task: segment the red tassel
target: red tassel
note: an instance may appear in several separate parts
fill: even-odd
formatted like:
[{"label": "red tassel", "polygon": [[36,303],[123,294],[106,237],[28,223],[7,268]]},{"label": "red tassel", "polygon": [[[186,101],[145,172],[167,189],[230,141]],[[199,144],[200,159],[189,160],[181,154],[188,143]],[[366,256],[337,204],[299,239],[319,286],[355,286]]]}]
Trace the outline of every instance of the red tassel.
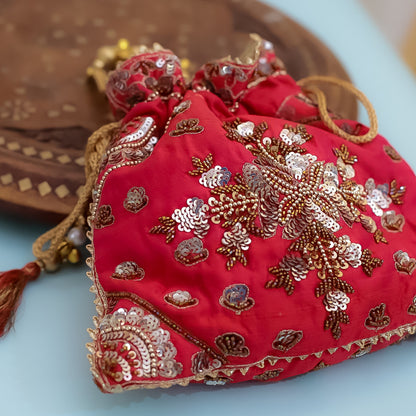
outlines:
[{"label": "red tassel", "polygon": [[17,269],[4,272],[0,272],[0,337],[4,335],[12,328],[16,311],[20,302],[21,296],[26,285],[29,281],[34,280],[40,275],[41,269],[39,265],[35,262],[30,262],[21,269]]}]

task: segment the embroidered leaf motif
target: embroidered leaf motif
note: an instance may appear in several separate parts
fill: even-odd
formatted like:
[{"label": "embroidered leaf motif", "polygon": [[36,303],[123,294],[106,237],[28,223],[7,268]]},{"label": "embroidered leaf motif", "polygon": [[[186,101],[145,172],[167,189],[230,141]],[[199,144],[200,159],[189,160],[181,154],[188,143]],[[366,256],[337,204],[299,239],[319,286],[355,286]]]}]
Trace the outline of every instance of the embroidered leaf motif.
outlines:
[{"label": "embroidered leaf motif", "polygon": [[195,169],[191,171],[187,172],[192,176],[199,176],[203,174],[204,172],[208,172],[211,168],[213,164],[213,156],[211,153],[207,155],[205,159],[201,160],[201,159],[196,157],[192,157],[192,163]]},{"label": "embroidered leaf motif", "polygon": [[384,236],[382,231],[378,229],[373,234],[374,239],[377,244],[381,243],[388,244],[388,242],[386,238]]},{"label": "embroidered leaf motif", "polygon": [[333,151],[336,156],[342,159],[344,163],[352,165],[352,164],[356,163],[358,159],[357,156],[351,155],[346,145],[345,144],[341,144],[340,148],[333,148]]},{"label": "embroidered leaf motif", "polygon": [[161,225],[154,226],[150,231],[150,233],[155,234],[165,234],[166,236],[166,243],[170,243],[174,238],[175,237],[176,227],[177,223],[171,217],[163,216],[158,218]]},{"label": "embroidered leaf motif", "polygon": [[380,259],[375,257],[372,257],[372,253],[369,249],[365,249],[362,254],[361,260],[362,266],[364,273],[371,278],[374,268],[379,267],[383,264],[383,260]]},{"label": "embroidered leaf motif", "polygon": [[345,312],[341,310],[336,310],[338,311],[330,312],[328,316],[324,322],[324,329],[326,330],[330,329],[332,334],[335,339],[339,339],[341,335],[341,329],[340,325],[341,323],[345,324],[349,324],[350,320],[348,316]]},{"label": "embroidered leaf motif", "polygon": [[394,204],[399,205],[403,204],[403,200],[402,199],[404,195],[406,190],[406,186],[399,186],[397,185],[397,181],[395,179],[391,181],[389,194]]}]

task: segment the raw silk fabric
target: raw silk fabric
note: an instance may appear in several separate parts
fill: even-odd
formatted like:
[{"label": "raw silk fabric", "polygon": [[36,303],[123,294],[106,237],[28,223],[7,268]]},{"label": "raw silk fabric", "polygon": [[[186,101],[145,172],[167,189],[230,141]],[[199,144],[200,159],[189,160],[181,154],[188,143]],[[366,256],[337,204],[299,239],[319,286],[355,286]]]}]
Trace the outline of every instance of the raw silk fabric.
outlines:
[{"label": "raw silk fabric", "polygon": [[[125,62],[111,75],[107,93],[114,112],[122,120],[120,130],[104,156],[91,210],[91,272],[98,313],[89,347],[93,375],[98,386],[107,393],[142,387],[165,387],[192,382],[222,384],[249,380],[274,381],[318,369],[383,348],[416,331],[416,242],[413,210],[416,203],[415,178],[409,166],[381,135],[368,144],[354,144],[335,135],[321,122],[318,110],[284,69],[267,42],[262,42],[251,63],[226,59],[206,64],[195,76],[189,88],[183,79],[178,58],[167,50],[148,51]],[[355,121],[336,119],[336,124],[354,135],[364,134],[368,129]]]}]

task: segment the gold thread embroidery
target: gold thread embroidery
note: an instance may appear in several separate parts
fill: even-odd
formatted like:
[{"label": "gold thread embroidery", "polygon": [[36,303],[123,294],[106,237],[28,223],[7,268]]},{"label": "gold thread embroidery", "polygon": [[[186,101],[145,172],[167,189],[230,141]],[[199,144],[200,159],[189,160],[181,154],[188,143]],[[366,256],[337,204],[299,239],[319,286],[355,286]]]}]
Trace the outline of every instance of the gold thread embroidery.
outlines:
[{"label": "gold thread embroidery", "polygon": [[199,119],[195,118],[194,118],[182,120],[181,121],[177,123],[175,130],[173,130],[168,134],[172,137],[176,137],[187,134],[197,134],[201,133],[204,129],[204,127],[200,125],[199,124]]},{"label": "gold thread embroidery", "polygon": [[390,317],[385,314],[386,306],[383,302],[380,305],[370,310],[369,314],[365,321],[365,328],[372,330],[378,330],[382,329],[386,327],[390,324]]},{"label": "gold thread embroidery", "polygon": [[109,226],[113,224],[115,220],[114,216],[112,214],[112,209],[110,205],[103,205],[99,207],[94,220],[94,226],[96,229],[100,229]]},{"label": "gold thread embroidery", "polygon": [[383,264],[383,260],[380,259],[375,257],[372,257],[372,253],[369,249],[365,249],[362,254],[361,259],[362,266],[364,273],[371,278],[374,268],[379,267]]},{"label": "gold thread embroidery", "polygon": [[279,332],[272,344],[272,347],[283,352],[286,352],[292,348],[302,340],[303,336],[303,332],[298,330],[287,329]]},{"label": "gold thread embroidery", "polygon": [[249,348],[245,344],[245,340],[243,336],[237,333],[229,332],[231,333],[226,333],[219,336],[215,338],[215,343],[218,347],[225,355],[241,357],[247,357],[250,353]]},{"label": "gold thread embroidery", "polygon": [[374,239],[377,244],[381,243],[388,244],[388,242],[386,238],[384,237],[383,232],[379,229],[377,229],[373,234]]},{"label": "gold thread embroidery", "polygon": [[406,191],[406,187],[404,186],[399,186],[397,185],[397,181],[395,179],[391,181],[390,188],[389,196],[390,196],[394,204],[399,205],[403,204],[403,199],[402,199]]},{"label": "gold thread embroidery", "polygon": [[200,351],[194,354],[191,359],[192,364],[191,365],[191,371],[195,374],[204,373],[220,368],[222,364],[219,360],[213,359],[204,351]]},{"label": "gold thread embroidery", "polygon": [[398,162],[402,161],[402,159],[398,152],[391,146],[387,145],[384,145],[383,148],[385,152],[394,162]]},{"label": "gold thread embroidery", "polygon": [[213,156],[211,153],[207,155],[205,159],[201,160],[201,159],[196,157],[192,157],[192,163],[194,167],[194,170],[187,172],[192,176],[197,176],[209,171],[211,168],[213,164]]}]

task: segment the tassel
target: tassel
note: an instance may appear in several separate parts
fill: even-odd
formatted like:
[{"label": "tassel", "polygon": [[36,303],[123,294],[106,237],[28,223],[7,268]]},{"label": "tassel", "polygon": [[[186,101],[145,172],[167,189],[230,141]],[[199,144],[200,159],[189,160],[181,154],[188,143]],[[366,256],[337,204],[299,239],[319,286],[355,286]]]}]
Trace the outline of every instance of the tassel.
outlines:
[{"label": "tassel", "polygon": [[0,272],[0,337],[4,335],[12,328],[16,311],[20,302],[21,296],[25,287],[28,282],[36,279],[40,275],[41,269],[37,262],[30,262],[21,269],[16,269],[5,272]]}]

